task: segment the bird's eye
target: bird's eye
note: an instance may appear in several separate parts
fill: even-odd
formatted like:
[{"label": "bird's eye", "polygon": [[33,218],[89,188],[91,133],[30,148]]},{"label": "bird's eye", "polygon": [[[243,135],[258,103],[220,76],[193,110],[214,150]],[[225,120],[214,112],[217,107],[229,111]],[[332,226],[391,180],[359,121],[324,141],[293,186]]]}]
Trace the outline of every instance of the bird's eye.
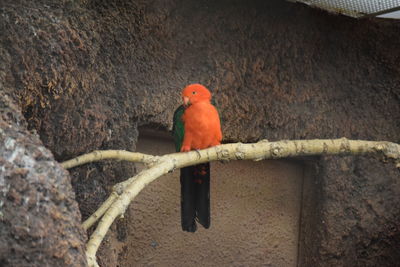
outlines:
[{"label": "bird's eye", "polygon": [[194,95],[198,92],[195,91],[193,91],[192,94]]}]

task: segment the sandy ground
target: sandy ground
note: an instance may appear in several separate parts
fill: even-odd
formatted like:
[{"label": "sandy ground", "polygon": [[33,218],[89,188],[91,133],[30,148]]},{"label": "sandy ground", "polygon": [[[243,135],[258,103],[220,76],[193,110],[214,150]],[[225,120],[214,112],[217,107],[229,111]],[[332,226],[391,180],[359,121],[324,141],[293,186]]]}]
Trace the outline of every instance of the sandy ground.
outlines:
[{"label": "sandy ground", "polygon": [[[216,162],[212,164],[211,191],[211,228],[207,230],[200,227],[196,233],[182,232],[180,224],[180,195],[179,170],[167,175],[150,184],[137,198],[128,210],[129,217],[134,218],[128,224],[128,235],[125,241],[119,244],[122,248],[119,257],[120,266],[292,266],[296,266],[297,261],[298,239],[303,173],[303,166],[297,163],[276,160],[259,162],[237,161],[226,163]],[[162,154],[174,152],[172,140],[163,137],[145,136],[139,139],[137,151],[152,154]]]}]

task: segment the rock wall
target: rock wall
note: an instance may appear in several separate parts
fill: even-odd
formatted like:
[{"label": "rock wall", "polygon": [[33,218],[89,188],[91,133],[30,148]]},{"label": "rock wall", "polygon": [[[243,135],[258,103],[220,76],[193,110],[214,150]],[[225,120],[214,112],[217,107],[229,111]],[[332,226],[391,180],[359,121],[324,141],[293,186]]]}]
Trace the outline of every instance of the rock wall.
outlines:
[{"label": "rock wall", "polygon": [[[18,102],[30,128],[37,130],[44,145],[53,152],[57,160],[63,160],[94,149],[121,148],[134,151],[138,133],[137,126],[146,124],[154,128],[169,129],[174,108],[178,105],[180,88],[191,82],[201,82],[211,89],[221,115],[225,141],[252,141],[260,139],[331,138],[341,137],[400,142],[400,110],[399,23],[376,20],[359,20],[333,15],[301,5],[280,1],[210,1],[121,1],[90,0],[74,1],[21,1],[2,1],[0,21],[0,86]],[[322,216],[314,216],[315,220],[304,219],[304,229],[316,229],[312,233],[304,231],[303,264],[318,266],[353,265],[355,261],[372,265],[389,265],[400,258],[389,248],[398,246],[398,212],[390,207],[398,207],[400,188],[397,182],[400,173],[391,166],[369,158],[323,158],[315,162],[317,188],[315,201],[303,209]],[[71,171],[73,183],[83,216],[88,216],[106,196],[110,185],[134,174],[134,168],[127,164],[110,162],[93,164]]]},{"label": "rock wall", "polygon": [[86,260],[84,256],[84,243],[86,235],[80,225],[81,218],[71,185],[69,175],[54,159],[50,151],[45,148],[39,139],[38,135],[30,133],[26,130],[26,123],[18,108],[4,92],[0,92],[0,266],[86,266]]}]

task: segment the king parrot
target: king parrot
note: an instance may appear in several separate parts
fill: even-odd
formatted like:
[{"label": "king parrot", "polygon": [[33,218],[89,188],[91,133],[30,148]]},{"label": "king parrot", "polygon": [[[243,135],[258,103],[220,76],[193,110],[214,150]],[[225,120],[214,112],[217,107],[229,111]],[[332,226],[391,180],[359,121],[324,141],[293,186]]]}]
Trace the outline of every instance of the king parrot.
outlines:
[{"label": "king parrot", "polygon": [[[203,149],[214,146],[219,145],[222,139],[222,135],[219,116],[217,109],[210,103],[211,99],[211,94],[207,88],[200,84],[190,84],[182,92],[183,105],[179,106],[174,113],[173,122],[173,133],[176,151],[186,152],[192,150]],[[180,177],[181,189],[181,222],[182,230],[194,233],[197,229],[196,220],[206,229],[210,227],[210,163],[204,163],[193,166],[186,167],[181,169]]]}]

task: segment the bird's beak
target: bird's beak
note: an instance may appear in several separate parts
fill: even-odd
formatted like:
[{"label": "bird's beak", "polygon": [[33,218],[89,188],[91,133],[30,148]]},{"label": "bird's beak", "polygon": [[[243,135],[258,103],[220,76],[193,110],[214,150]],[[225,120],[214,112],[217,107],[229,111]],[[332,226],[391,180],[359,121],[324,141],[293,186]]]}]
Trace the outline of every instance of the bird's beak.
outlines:
[{"label": "bird's beak", "polygon": [[184,96],[182,98],[184,106],[187,107],[189,104],[190,106],[190,101],[188,97]]}]

